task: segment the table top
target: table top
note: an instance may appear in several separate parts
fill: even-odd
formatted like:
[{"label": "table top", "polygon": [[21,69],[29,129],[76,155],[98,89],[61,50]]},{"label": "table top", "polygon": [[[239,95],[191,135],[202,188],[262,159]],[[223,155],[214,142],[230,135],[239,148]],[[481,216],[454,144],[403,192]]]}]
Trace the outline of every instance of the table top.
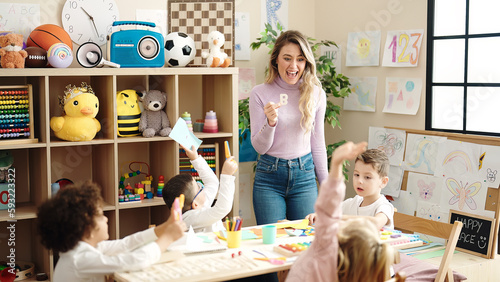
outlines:
[{"label": "table top", "polygon": [[[240,248],[229,248],[221,252],[186,255],[179,251],[167,252],[164,253],[160,262],[152,266],[141,271],[129,272],[118,272],[114,273],[114,279],[121,282],[134,281],[218,281],[235,279],[281,271],[289,269],[298,256],[288,257],[283,264],[273,264],[268,261],[259,260],[255,258],[263,258],[266,256],[273,258],[283,257],[283,255],[274,251],[274,246],[298,243],[310,243],[315,238],[312,236],[294,236],[286,235],[277,237],[275,244],[264,244],[262,239],[242,240]],[[214,232],[197,234],[217,240]],[[243,230],[249,230],[262,228],[262,226],[245,227]],[[220,244],[227,246],[226,240],[220,240]],[[291,225],[297,222],[290,222]]]}]

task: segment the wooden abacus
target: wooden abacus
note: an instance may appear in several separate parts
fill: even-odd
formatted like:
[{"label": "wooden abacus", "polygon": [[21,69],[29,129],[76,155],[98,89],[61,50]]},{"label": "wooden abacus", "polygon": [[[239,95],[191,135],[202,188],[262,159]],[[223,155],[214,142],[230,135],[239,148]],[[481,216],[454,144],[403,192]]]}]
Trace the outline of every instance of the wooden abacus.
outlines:
[{"label": "wooden abacus", "polygon": [[33,99],[32,94],[32,85],[28,84],[29,85],[5,86],[0,86],[0,144],[34,143],[39,142],[34,137],[33,106],[32,103]]},{"label": "wooden abacus", "polygon": [[[201,145],[198,149],[198,155],[202,156],[207,162],[209,166],[214,172],[218,178],[219,174],[219,166],[218,157],[219,159],[218,150],[218,142],[215,142],[215,144],[211,144]],[[197,171],[195,170],[185,152],[181,147],[179,150],[179,173],[187,173],[191,174],[196,181],[201,181]]]}]

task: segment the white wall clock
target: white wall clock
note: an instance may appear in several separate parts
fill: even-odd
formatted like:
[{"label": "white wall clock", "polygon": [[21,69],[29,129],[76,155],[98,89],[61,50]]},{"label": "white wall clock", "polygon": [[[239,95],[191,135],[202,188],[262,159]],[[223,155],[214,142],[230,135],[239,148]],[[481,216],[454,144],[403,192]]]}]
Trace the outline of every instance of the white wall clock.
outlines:
[{"label": "white wall clock", "polygon": [[104,45],[106,42],[106,38],[111,32],[113,22],[119,20],[119,14],[118,7],[115,0],[66,0],[62,12],[62,19],[63,27],[75,43],[80,45],[86,42],[93,42],[99,45]]}]

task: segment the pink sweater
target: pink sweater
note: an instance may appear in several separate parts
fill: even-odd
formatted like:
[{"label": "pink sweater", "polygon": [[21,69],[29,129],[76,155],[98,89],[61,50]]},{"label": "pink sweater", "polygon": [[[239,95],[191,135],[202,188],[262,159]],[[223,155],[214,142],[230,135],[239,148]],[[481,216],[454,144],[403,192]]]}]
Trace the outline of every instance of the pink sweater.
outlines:
[{"label": "pink sweater", "polygon": [[[264,83],[253,88],[249,101],[249,105],[251,125],[251,137],[252,145],[259,154],[267,154],[277,158],[292,159],[312,153],[316,174],[320,184],[326,179],[328,173],[327,166],[327,159],[324,132],[324,121],[326,105],[326,94],[322,88],[315,86],[313,96],[316,102],[313,113],[314,125],[314,129],[306,134],[305,130],[301,128],[300,123],[302,115],[299,109],[299,104],[300,92],[299,88],[300,82],[295,85],[290,85],[285,82],[278,76],[272,83],[268,84]],[[273,128],[268,125],[267,118],[263,110],[265,105],[271,101],[277,104],[280,102],[280,94],[287,94],[288,98],[288,103],[280,107],[278,113],[278,122]]]},{"label": "pink sweater", "polygon": [[321,185],[319,195],[315,205],[315,209],[317,216],[315,227],[315,238],[309,249],[298,258],[292,266],[286,280],[288,282],[303,282],[310,281],[319,282],[324,281],[326,282],[337,281],[337,265],[338,243],[337,233],[342,215],[341,203],[345,196],[345,185],[343,179],[336,179],[328,178]]}]

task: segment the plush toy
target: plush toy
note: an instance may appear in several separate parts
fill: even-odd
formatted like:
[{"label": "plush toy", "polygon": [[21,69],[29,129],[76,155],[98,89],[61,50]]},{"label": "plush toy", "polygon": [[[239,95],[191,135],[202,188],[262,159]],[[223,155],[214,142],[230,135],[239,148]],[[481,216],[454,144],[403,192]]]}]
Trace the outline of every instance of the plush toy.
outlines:
[{"label": "plush toy", "polygon": [[95,118],[99,109],[99,101],[97,97],[94,93],[90,85],[88,85],[84,82],[82,82],[81,87],[71,86],[71,84],[67,86],[64,97],[59,97],[60,104],[63,108],[64,113],[62,117],[52,117],[50,121],[50,127],[58,138],[69,141],[90,141],[95,137],[96,133],[100,131],[101,127],[99,121]]},{"label": "plush toy", "polygon": [[139,131],[142,132],[144,137],[152,137],[156,135],[164,136],[164,137],[169,135],[172,129],[167,115],[165,111],[163,110],[166,105],[167,101],[166,93],[162,92],[158,90],[151,90],[149,91],[144,91],[139,94],[141,101],[142,101],[144,110],[141,114],[139,125]]},{"label": "plush toy", "polygon": [[1,58],[0,61],[0,65],[4,68],[24,68],[25,63],[25,59],[27,56],[27,52],[23,50],[23,36],[20,34],[9,33],[0,37],[0,54]]},{"label": "plush toy", "polygon": [[118,136],[123,137],[127,137],[140,135],[139,128],[139,123],[141,115],[141,109],[139,103],[139,98],[142,93],[138,91],[131,89],[125,89],[127,90],[118,91],[116,96],[117,112],[117,122]]},{"label": "plush toy", "polygon": [[209,33],[207,40],[209,43],[209,52],[202,52],[202,57],[206,59],[207,65],[211,67],[227,67],[231,64],[230,60],[225,52],[221,51],[221,47],[224,45],[225,41],[224,35],[216,30]]}]

